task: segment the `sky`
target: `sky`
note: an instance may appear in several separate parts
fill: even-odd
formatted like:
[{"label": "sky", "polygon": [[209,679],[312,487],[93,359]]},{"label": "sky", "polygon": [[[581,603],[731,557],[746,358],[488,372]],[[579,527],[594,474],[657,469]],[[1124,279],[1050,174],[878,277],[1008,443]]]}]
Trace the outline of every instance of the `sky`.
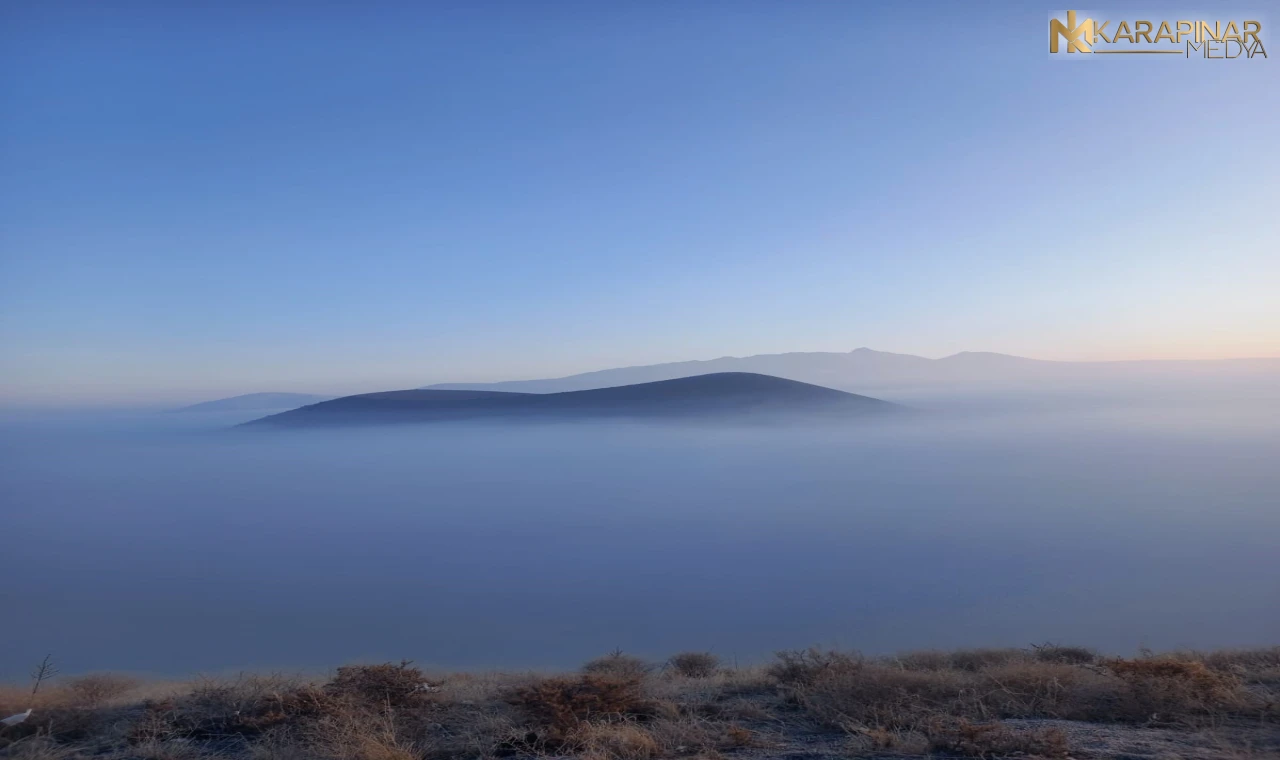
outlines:
[{"label": "sky", "polygon": [[[861,346],[934,357],[980,349],[1054,360],[1280,356],[1280,68],[1280,37],[1265,4],[1220,3],[1194,17],[1261,19],[1271,59],[1207,61],[1171,56],[1047,56],[1049,6],[1036,3],[715,2],[232,3],[4,3],[0,9],[0,404],[45,404],[192,400],[257,391],[358,392],[445,382],[545,377],[623,365],[790,351],[847,351]],[[1186,14],[1148,2],[1137,17]],[[1134,6],[1115,2],[1098,12],[1122,19]]]}]

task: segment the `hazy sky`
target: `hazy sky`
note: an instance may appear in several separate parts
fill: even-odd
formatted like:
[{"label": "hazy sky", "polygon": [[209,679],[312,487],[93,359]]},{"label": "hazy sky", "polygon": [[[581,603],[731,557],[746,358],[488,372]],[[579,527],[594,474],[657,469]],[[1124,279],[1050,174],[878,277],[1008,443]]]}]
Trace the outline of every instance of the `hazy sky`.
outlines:
[{"label": "hazy sky", "polygon": [[[939,356],[962,350],[991,350],[1047,358],[1275,356],[1280,353],[1280,138],[1280,21],[1257,4],[1215,3],[1213,18],[1261,18],[1271,60],[1202,61],[1173,56],[1097,56],[1069,62],[1047,59],[1048,5],[969,3],[734,2],[351,4],[119,4],[5,3],[0,20],[0,223],[0,401],[151,400],[269,390],[360,391],[447,381],[546,376],[627,364],[794,350],[879,349]],[[1108,3],[1102,15],[1121,19],[1130,5]]]}]

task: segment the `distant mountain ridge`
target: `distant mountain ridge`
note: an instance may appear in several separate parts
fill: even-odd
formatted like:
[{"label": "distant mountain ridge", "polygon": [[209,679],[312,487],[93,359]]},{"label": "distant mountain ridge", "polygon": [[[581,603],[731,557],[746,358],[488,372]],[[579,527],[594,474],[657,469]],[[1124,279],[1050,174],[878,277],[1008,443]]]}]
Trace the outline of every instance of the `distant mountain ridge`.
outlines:
[{"label": "distant mountain ridge", "polygon": [[717,373],[608,388],[541,394],[475,390],[420,389],[353,395],[298,408],[245,423],[250,426],[314,427],[335,425],[412,423],[475,420],[559,420],[605,418],[634,418],[645,419],[770,418],[809,414],[829,417],[879,415],[905,409],[889,402],[814,385],[755,373]]},{"label": "distant mountain ridge", "polygon": [[179,413],[196,412],[257,411],[290,409],[331,399],[335,397],[311,394],[279,392],[261,392],[208,401],[172,410]]},{"label": "distant mountain ridge", "polygon": [[477,383],[448,383],[426,386],[438,390],[492,390],[535,393],[548,393],[610,387],[721,372],[752,372],[861,393],[876,393],[938,389],[1046,389],[1075,390],[1099,387],[1139,388],[1150,382],[1253,382],[1280,378],[1280,358],[1209,360],[1153,360],[1098,362],[1047,361],[987,352],[963,352],[938,359],[859,348],[846,353],[821,352],[770,354],[614,368],[556,378]]},{"label": "distant mountain ridge", "polygon": [[[1116,391],[1130,394],[1146,392],[1154,388],[1178,390],[1189,385],[1201,390],[1233,391],[1280,388],[1280,358],[1255,358],[1212,360],[1147,360],[1088,362],[1048,361],[988,352],[962,352],[939,359],[861,348],[848,352],[799,352],[710,359],[606,369],[556,378],[491,382],[454,382],[424,386],[431,390],[483,390],[528,393],[552,393],[613,387],[724,372],[752,372],[863,394],[908,397],[920,393],[1057,391],[1066,392]],[[296,393],[254,393],[196,404],[172,411],[178,412],[287,410],[336,398],[332,396]]]}]

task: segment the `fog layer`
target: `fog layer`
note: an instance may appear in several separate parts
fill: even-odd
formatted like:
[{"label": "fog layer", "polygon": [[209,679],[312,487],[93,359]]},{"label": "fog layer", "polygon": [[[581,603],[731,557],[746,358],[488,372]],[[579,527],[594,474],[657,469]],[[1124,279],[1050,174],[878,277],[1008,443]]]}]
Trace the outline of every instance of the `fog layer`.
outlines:
[{"label": "fog layer", "polygon": [[17,678],[49,651],[68,672],[109,668],[171,674],[248,668],[324,668],[350,660],[407,658],[444,667],[563,667],[615,648],[653,657],[698,648],[745,661],[812,644],[854,647],[873,653],[924,647],[1024,645],[1051,640],[1117,650],[1271,644],[1280,637],[1280,414],[1275,403],[1226,406],[1214,400],[1110,407],[932,410],[902,421],[772,426],[583,424],[502,426],[477,423],[310,431],[225,431],[235,416],[194,421],[159,415],[5,420],[0,465],[4,634],[0,677]]}]

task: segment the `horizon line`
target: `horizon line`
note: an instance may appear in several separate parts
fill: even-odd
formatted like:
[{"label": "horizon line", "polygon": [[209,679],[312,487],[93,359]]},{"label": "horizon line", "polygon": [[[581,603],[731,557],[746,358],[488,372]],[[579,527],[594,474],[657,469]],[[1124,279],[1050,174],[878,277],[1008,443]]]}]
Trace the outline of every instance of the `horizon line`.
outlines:
[{"label": "horizon line", "polygon": [[[1200,363],[1280,360],[1280,354],[1267,356],[1256,355],[1204,358],[1063,359],[1043,359],[1030,356],[992,351],[964,350],[938,357],[877,349],[861,346],[847,351],[785,351],[735,355],[727,354],[708,359],[683,359],[635,364],[617,365],[562,374],[543,374],[484,380],[456,380],[438,381],[408,386],[402,389],[422,388],[444,385],[489,384],[536,381],[554,381],[604,372],[683,364],[700,364],[726,360],[736,360],[804,354],[846,355],[862,352],[908,357],[934,362],[943,361],[966,355],[983,355],[1054,364]],[[282,390],[274,385],[265,390],[226,390],[172,386],[161,389],[131,391],[112,397],[93,397],[74,396],[57,398],[46,396],[0,397],[0,411],[9,412],[34,410],[178,408],[203,403],[259,394],[303,394],[337,397],[375,392],[379,390]],[[383,391],[387,386],[377,386]]]}]

